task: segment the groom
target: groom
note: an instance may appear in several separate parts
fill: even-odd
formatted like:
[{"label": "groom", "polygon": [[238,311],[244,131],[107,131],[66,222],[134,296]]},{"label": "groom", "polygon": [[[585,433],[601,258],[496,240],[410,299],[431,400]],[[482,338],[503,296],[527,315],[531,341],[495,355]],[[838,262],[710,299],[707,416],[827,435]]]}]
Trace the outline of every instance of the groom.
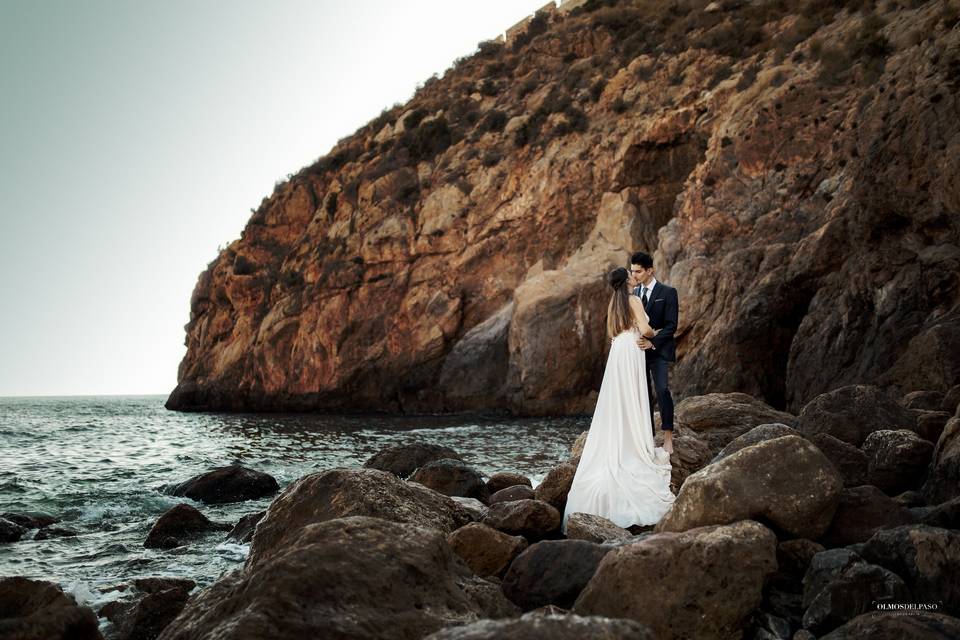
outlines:
[{"label": "groom", "polygon": [[[646,351],[646,359],[648,387],[652,380],[661,414],[661,427],[664,432],[664,448],[672,453],[672,433],[674,426],[674,405],[668,384],[668,370],[667,363],[676,361],[676,349],[674,336],[678,323],[678,297],[677,290],[656,280],[651,256],[643,252],[636,252],[631,257],[630,273],[640,285],[634,290],[634,294],[640,297],[650,321],[651,327],[659,330],[656,335],[648,339],[642,337],[637,344]],[[651,424],[653,424],[652,399],[650,403]]]}]

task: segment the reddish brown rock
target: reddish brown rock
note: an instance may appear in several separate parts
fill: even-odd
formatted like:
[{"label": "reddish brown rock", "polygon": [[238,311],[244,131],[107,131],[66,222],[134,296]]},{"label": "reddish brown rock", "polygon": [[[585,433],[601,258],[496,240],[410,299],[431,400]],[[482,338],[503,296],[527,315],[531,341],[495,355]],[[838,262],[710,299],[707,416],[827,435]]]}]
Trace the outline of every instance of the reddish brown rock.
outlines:
[{"label": "reddish brown rock", "polygon": [[100,609],[99,615],[108,619],[112,624],[110,637],[119,640],[143,640],[155,638],[174,620],[184,607],[192,590],[196,586],[193,580],[173,578],[140,578],[132,581],[133,588],[126,591],[124,599],[111,602]]},{"label": "reddish brown rock", "polygon": [[527,546],[527,541],[522,537],[508,535],[481,523],[470,523],[458,529],[447,536],[447,540],[454,552],[464,560],[474,573],[481,577],[490,576],[502,577],[512,562]]},{"label": "reddish brown rock", "polygon": [[657,524],[655,531],[680,531],[711,524],[726,524],[745,519],[759,519],[791,537],[818,538],[829,526],[841,495],[842,480],[829,460],[813,445],[801,437],[788,435],[749,446],[704,468],[687,479],[671,508]]},{"label": "reddish brown rock", "polygon": [[441,628],[482,618],[501,618],[517,614],[517,609],[505,599],[496,585],[476,577],[450,548],[443,533],[437,529],[367,517],[348,517],[307,525],[288,537],[269,559],[229,573],[190,600],[183,611],[162,633],[162,640],[185,640],[191,638],[344,638],[421,638]]},{"label": "reddish brown rock", "polygon": [[820,540],[823,544],[830,547],[838,547],[866,541],[877,531],[913,522],[917,519],[906,509],[873,485],[862,485],[855,487],[846,488],[841,492],[840,500],[829,527]]},{"label": "reddish brown rock", "polygon": [[387,448],[375,454],[365,462],[364,467],[388,471],[402,478],[406,478],[420,467],[432,461],[443,459],[450,459],[461,460],[460,455],[448,447],[423,443],[412,443]]},{"label": "reddish brown rock", "polygon": [[410,476],[409,480],[423,485],[445,495],[474,498],[484,503],[488,502],[490,497],[489,491],[479,472],[460,460],[450,459],[439,459],[427,463],[419,468]]},{"label": "reddish brown rock", "polygon": [[58,585],[50,582],[19,577],[0,577],[0,635],[5,638],[31,640],[35,639],[82,640],[102,640],[96,614],[87,606],[78,606],[73,596],[64,593]]},{"label": "reddish brown rock", "polygon": [[534,490],[536,499],[548,503],[562,513],[565,508],[568,494],[572,485],[573,479],[576,473],[577,465],[567,462],[552,468]]},{"label": "reddish brown rock", "polygon": [[595,573],[599,564],[613,548],[583,540],[547,540],[533,544],[519,555],[511,564],[502,584],[503,593],[524,611],[528,611],[551,604],[568,610]]},{"label": "reddish brown rock", "polygon": [[144,542],[144,546],[148,548],[171,548],[183,545],[191,538],[206,532],[229,528],[211,521],[197,509],[187,504],[179,504],[171,508],[159,517],[149,532]]},{"label": "reddish brown rock", "polygon": [[937,504],[960,496],[960,417],[954,417],[946,425],[936,445],[932,455],[928,476],[923,487],[924,496],[929,504]]},{"label": "reddish brown rock", "polygon": [[810,437],[810,441],[819,448],[837,469],[842,477],[846,487],[853,487],[866,484],[868,480],[869,461],[866,454],[859,448],[827,433],[820,432]]},{"label": "reddish brown rock", "polygon": [[533,489],[526,485],[515,485],[498,491],[491,496],[489,502],[491,504],[516,500],[527,499],[535,499],[536,495]]},{"label": "reddish brown rock", "polygon": [[[657,639],[704,638],[731,639],[741,637],[749,616],[760,603],[765,577],[776,569],[776,536],[768,529],[755,521],[743,520],[733,524],[694,528],[685,532],[654,534],[638,542],[619,547],[608,553],[575,603],[573,610],[579,615],[598,615],[632,619],[649,626]],[[669,576],[669,579],[650,579],[654,576]]]},{"label": "reddish brown rock", "polygon": [[268,474],[260,472],[238,465],[230,465],[197,476],[170,488],[169,493],[209,504],[228,503],[260,498],[272,495],[280,489],[276,480]]},{"label": "reddish brown rock", "polygon": [[736,438],[761,425],[775,423],[785,424],[789,427],[796,424],[796,417],[774,409],[760,400],[742,393],[712,394],[685,398],[676,406],[676,420],[685,429],[689,429],[695,432],[698,438],[707,443],[714,455]]},{"label": "reddish brown rock", "polygon": [[524,499],[492,504],[482,522],[496,529],[512,535],[518,535],[532,541],[540,540],[554,533],[559,529],[561,522],[561,515],[557,509],[544,501]]},{"label": "reddish brown rock", "polygon": [[611,540],[623,540],[630,539],[634,536],[630,532],[607,519],[597,515],[575,512],[567,517],[565,534],[568,539],[576,539],[599,543]]},{"label": "reddish brown rock", "polygon": [[350,516],[368,516],[433,528],[447,534],[473,520],[463,507],[450,498],[416,483],[401,480],[389,472],[372,469],[332,469],[302,477],[286,488],[271,504],[262,520],[257,524],[247,562],[247,567],[260,563],[279,551],[307,525]]},{"label": "reddish brown rock", "polygon": [[862,448],[868,459],[868,481],[890,495],[895,495],[907,490],[918,488],[924,479],[934,447],[933,443],[921,438],[910,430],[879,430],[871,433],[864,442]]},{"label": "reddish brown rock", "polygon": [[857,447],[862,445],[871,432],[883,429],[915,429],[916,419],[913,413],[899,405],[886,393],[874,386],[852,385],[821,394],[804,406],[799,417],[798,430],[809,439],[820,433],[825,433]]},{"label": "reddish brown rock", "polygon": [[519,485],[523,485],[528,487],[532,487],[532,483],[529,478],[521,474],[506,472],[500,472],[492,474],[487,481],[487,486],[491,494],[507,488]]},{"label": "reddish brown rock", "polygon": [[712,11],[665,12],[657,3],[558,13],[540,33],[516,40],[511,47],[490,45],[424,85],[406,105],[393,107],[277,186],[252,214],[240,239],[227,246],[199,277],[190,304],[186,351],[168,407],[182,409],[297,409],[414,411],[492,409],[531,414],[591,411],[604,363],[605,270],[640,248],[654,254],[658,278],[678,288],[681,304],[677,362],[671,383],[678,398],[714,392],[743,392],[794,413],[816,396],[844,384],[871,383],[899,390],[949,391],[960,378],[960,221],[960,136],[955,110],[955,29],[948,11],[888,5],[841,11],[800,6],[741,2]]}]

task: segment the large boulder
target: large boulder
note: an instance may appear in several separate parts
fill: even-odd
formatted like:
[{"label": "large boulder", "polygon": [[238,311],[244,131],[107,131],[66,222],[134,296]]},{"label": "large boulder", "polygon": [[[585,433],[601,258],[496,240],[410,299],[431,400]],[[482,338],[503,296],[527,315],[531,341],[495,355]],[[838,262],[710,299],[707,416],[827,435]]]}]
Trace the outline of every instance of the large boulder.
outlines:
[{"label": "large boulder", "polygon": [[890,495],[898,494],[904,491],[916,488],[922,483],[934,448],[934,444],[921,438],[909,430],[892,430],[880,429],[869,434],[861,447],[868,459],[868,482],[878,487]]},{"label": "large boulder", "polygon": [[510,487],[521,485],[532,488],[532,482],[528,477],[521,474],[509,472],[498,472],[491,475],[487,481],[487,487],[491,494],[495,494],[497,492]]},{"label": "large boulder", "polygon": [[227,538],[242,544],[249,543],[252,539],[257,524],[261,521],[267,512],[264,510],[242,516],[230,531],[227,536]]},{"label": "large boulder", "polygon": [[0,577],[0,637],[12,640],[102,640],[96,614],[89,607],[79,606],[71,595],[65,594],[59,586],[51,582],[20,577]]},{"label": "large boulder", "polygon": [[860,448],[826,433],[821,432],[813,435],[810,439],[834,465],[840,473],[847,488],[867,483],[869,462],[867,456]]},{"label": "large boulder", "polygon": [[558,465],[549,470],[543,479],[535,489],[535,498],[551,505],[561,513],[564,511],[568,495],[577,469],[577,465],[569,462],[565,462]]},{"label": "large boulder", "polygon": [[900,610],[880,613],[874,612],[860,615],[826,635],[821,636],[820,640],[862,640],[866,638],[873,640],[951,640],[960,637],[960,619],[939,613],[927,611],[916,611],[904,616]]},{"label": "large boulder", "polygon": [[568,539],[576,539],[599,543],[611,540],[623,540],[633,538],[633,534],[609,520],[598,515],[576,512],[568,516],[566,524],[566,535]]},{"label": "large boulder", "polygon": [[211,521],[197,509],[187,504],[178,504],[168,510],[158,518],[149,532],[144,542],[144,547],[168,549],[183,545],[192,538],[210,531],[223,530],[228,527]]},{"label": "large boulder", "polygon": [[489,501],[491,505],[498,502],[505,502],[526,499],[536,499],[535,491],[530,487],[526,485],[515,485],[500,490],[490,496]]},{"label": "large boulder", "polygon": [[743,393],[711,393],[706,395],[687,397],[676,405],[676,420],[679,425],[692,430],[709,445],[712,455],[716,455],[725,446],[733,440],[760,425],[775,423],[795,426],[797,419],[791,414],[776,410],[762,401]]},{"label": "large boulder", "polygon": [[791,537],[817,538],[828,528],[840,498],[842,479],[827,458],[810,442],[798,436],[788,435],[749,446],[691,475],[684,484],[673,506],[656,525],[655,531],[680,531],[711,524],[726,524],[745,519],[756,519],[770,524]]},{"label": "large boulder", "polygon": [[938,610],[956,616],[960,613],[960,582],[955,577],[960,574],[960,532],[921,524],[912,524],[879,531],[860,546],[860,555],[869,562],[882,566],[902,577],[918,602],[943,603]]},{"label": "large boulder", "polygon": [[462,461],[454,459],[441,459],[429,462],[418,468],[408,479],[412,482],[417,482],[444,495],[475,498],[485,503],[489,500],[490,493],[480,473]]},{"label": "large boulder", "polygon": [[532,545],[520,554],[512,563],[503,579],[502,588],[505,595],[522,609],[528,611],[551,604],[567,609],[572,607],[577,597],[592,577],[604,556],[611,551],[611,547],[581,540],[545,540]]},{"label": "large boulder", "polygon": [[953,412],[939,411],[915,411],[916,417],[916,432],[919,437],[932,442],[936,442],[943,431],[947,423],[953,416]]},{"label": "large boulder", "polygon": [[841,494],[839,503],[829,527],[820,540],[827,547],[838,547],[866,541],[875,533],[880,530],[914,522],[916,518],[904,507],[873,485],[862,485],[856,487],[844,488]]},{"label": "large boulder", "polygon": [[261,498],[275,494],[279,489],[278,481],[268,474],[250,469],[241,465],[230,465],[201,474],[168,488],[168,493],[209,504],[229,503]]},{"label": "large boulder", "polygon": [[771,424],[763,424],[753,428],[729,442],[710,462],[716,462],[733,454],[742,449],[764,441],[787,435],[791,435],[800,436],[800,433],[790,426],[780,423],[773,423]]},{"label": "large boulder", "polygon": [[[675,451],[670,455],[671,469],[671,481],[670,486],[671,492],[675,494],[679,492],[680,488],[688,477],[701,469],[709,463],[714,454],[711,449],[709,444],[693,431],[688,429],[675,429],[672,439]],[[662,432],[657,433],[654,440],[655,446],[662,447],[664,438]]]},{"label": "large boulder", "polygon": [[637,542],[621,546],[608,553],[575,603],[573,610],[579,615],[600,615],[618,618],[629,618],[648,625],[658,639],[732,640],[741,638],[749,616],[760,603],[765,578],[776,569],[776,535],[758,522],[742,520],[733,524],[700,527],[680,533],[653,534]]},{"label": "large boulder", "polygon": [[476,577],[447,544],[444,533],[434,528],[367,517],[346,517],[300,527],[277,548],[275,553],[241,570],[231,572],[190,600],[185,609],[161,636],[162,640],[274,638],[407,639],[420,638],[446,626],[487,618],[501,618],[517,613],[495,585]]},{"label": "large boulder", "polygon": [[864,385],[853,385],[839,388],[817,396],[804,406],[799,415],[798,430],[809,438],[818,433],[826,433],[860,448],[870,433],[882,429],[915,429],[916,419],[911,411],[901,406],[885,392],[874,386]]},{"label": "large boulder", "polygon": [[401,478],[407,478],[418,468],[434,460],[447,459],[461,460],[461,456],[456,452],[448,447],[424,443],[412,443],[387,448],[380,451],[372,456],[364,463],[364,467],[388,471]]},{"label": "large boulder", "polygon": [[611,640],[655,640],[652,632],[646,627],[632,620],[607,618],[599,616],[555,615],[544,615],[534,611],[525,614],[519,618],[504,620],[481,620],[461,626],[444,629],[428,636],[423,640],[581,640],[586,639]]},{"label": "large boulder", "polygon": [[555,533],[560,528],[561,520],[561,515],[559,511],[548,503],[538,500],[523,499],[492,504],[482,522],[496,529],[512,535],[520,535],[532,541],[541,540]]},{"label": "large boulder", "polygon": [[416,483],[407,482],[388,472],[372,469],[351,469],[339,468],[307,475],[292,483],[270,505],[265,516],[258,524],[252,540],[247,566],[256,564],[282,548],[286,540],[293,538],[306,525],[349,516],[368,516],[434,528],[446,534],[473,520],[465,509],[450,498]]},{"label": "large boulder", "polygon": [[447,536],[447,540],[454,552],[463,559],[475,574],[482,577],[491,576],[502,577],[512,562],[529,544],[522,536],[511,536],[478,522],[465,525]]},{"label": "large boulder", "polygon": [[123,599],[109,602],[100,609],[99,615],[109,620],[112,624],[110,636],[111,640],[144,640],[156,638],[170,622],[174,620],[184,607],[191,591],[196,586],[194,580],[175,578],[155,577],[135,579],[126,591]]},{"label": "large boulder", "polygon": [[804,591],[804,600],[808,603],[802,619],[803,627],[817,635],[821,635],[864,613],[875,611],[877,602],[902,602],[910,597],[909,590],[899,576],[885,568],[858,560],[825,573],[819,577],[817,590],[810,589]]},{"label": "large boulder", "polygon": [[934,449],[927,479],[923,487],[923,494],[928,503],[937,504],[960,496],[960,417],[956,417],[948,421]]}]

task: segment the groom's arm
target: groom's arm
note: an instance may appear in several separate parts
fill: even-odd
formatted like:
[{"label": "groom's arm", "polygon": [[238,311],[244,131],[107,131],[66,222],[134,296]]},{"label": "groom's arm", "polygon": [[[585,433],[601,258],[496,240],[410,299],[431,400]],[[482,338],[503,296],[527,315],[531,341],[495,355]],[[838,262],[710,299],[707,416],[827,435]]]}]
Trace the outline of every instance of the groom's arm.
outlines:
[{"label": "groom's arm", "polygon": [[664,326],[660,329],[656,335],[650,338],[654,349],[659,349],[668,339],[672,339],[677,328],[678,324],[678,295],[675,288],[671,288],[667,293],[665,304],[665,321]]}]

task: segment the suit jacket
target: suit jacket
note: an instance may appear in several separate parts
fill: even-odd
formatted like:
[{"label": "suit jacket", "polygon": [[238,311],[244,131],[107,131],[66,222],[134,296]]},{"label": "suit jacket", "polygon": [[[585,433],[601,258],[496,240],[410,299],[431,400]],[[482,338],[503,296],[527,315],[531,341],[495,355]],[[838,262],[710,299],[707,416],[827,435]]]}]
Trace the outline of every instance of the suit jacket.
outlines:
[{"label": "suit jacket", "polygon": [[[677,328],[679,311],[678,295],[676,289],[658,281],[648,296],[648,301],[645,307],[652,328],[660,330],[658,334],[650,339],[655,348],[646,352],[648,357],[661,357],[670,362],[676,362],[676,348],[674,335]],[[640,296],[641,287],[637,287],[634,291],[635,295]]]}]

